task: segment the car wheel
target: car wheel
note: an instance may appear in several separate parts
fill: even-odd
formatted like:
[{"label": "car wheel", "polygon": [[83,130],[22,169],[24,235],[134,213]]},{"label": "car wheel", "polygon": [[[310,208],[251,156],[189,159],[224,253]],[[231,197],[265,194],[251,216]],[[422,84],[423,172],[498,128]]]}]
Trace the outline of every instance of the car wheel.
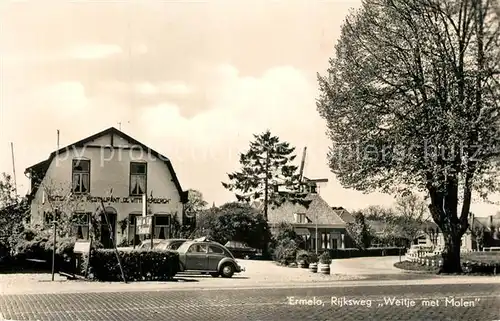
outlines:
[{"label": "car wheel", "polygon": [[221,273],[220,273],[222,277],[227,278],[231,278],[233,275],[235,271],[235,269],[234,265],[230,263],[225,263],[221,268]]},{"label": "car wheel", "polygon": [[219,277],[219,273],[210,273],[211,276],[215,278]]}]

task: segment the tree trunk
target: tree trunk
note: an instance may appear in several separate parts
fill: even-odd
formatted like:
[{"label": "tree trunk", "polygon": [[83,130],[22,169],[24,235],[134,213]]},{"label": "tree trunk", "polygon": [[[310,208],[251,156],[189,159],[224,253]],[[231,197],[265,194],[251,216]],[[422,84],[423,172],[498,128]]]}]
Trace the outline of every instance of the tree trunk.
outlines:
[{"label": "tree trunk", "polygon": [[439,227],[444,236],[445,248],[442,255],[443,263],[440,273],[462,273],[460,258],[461,240],[463,235],[468,228],[468,219],[470,212],[471,188],[465,187],[463,191],[464,194],[462,207],[459,217],[458,206],[458,184],[456,180],[448,178],[445,189],[441,191],[435,189],[429,184],[428,188],[431,201],[429,208],[434,221]]},{"label": "tree trunk", "polygon": [[441,269],[442,273],[462,273],[460,253],[461,245],[461,239],[462,235],[460,235],[459,231],[455,231],[455,233],[444,233],[445,245],[445,249],[442,255],[443,259],[443,265]]}]

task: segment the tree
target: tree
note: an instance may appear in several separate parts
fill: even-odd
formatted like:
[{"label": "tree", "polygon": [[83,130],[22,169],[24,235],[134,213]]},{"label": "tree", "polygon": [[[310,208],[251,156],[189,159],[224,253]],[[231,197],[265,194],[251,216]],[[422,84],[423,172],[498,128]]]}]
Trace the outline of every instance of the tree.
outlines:
[{"label": "tree", "polygon": [[476,244],[476,250],[479,251],[484,247],[486,239],[487,232],[486,231],[486,227],[481,224],[475,224],[473,223],[471,227],[471,233],[473,237]]},{"label": "tree", "polygon": [[182,234],[193,232],[196,226],[196,218],[198,214],[203,211],[207,207],[208,203],[204,200],[203,195],[200,191],[192,189],[188,189],[188,200],[184,208],[185,214],[187,218],[180,230],[182,230]]},{"label": "tree", "polygon": [[3,172],[0,178],[0,258],[8,254],[14,246],[16,235],[19,235],[24,229],[24,224],[29,216],[29,204],[25,198],[21,198],[16,192],[15,186],[11,176]]},{"label": "tree", "polygon": [[366,220],[385,220],[390,218],[394,215],[391,209],[380,206],[374,205],[370,206],[369,206],[361,211],[363,214]]},{"label": "tree", "polygon": [[[230,183],[221,182],[225,188],[231,191],[235,191],[237,200],[241,202],[249,202],[257,200],[262,201],[264,206],[264,217],[267,221],[268,206],[278,206],[287,201],[298,202],[305,197],[300,190],[298,167],[291,164],[294,160],[296,156],[294,154],[295,148],[290,146],[289,142],[281,142],[277,136],[273,136],[269,130],[258,135],[254,135],[255,140],[250,143],[250,147],[248,151],[240,154],[241,171],[228,174]],[[279,186],[285,186],[286,192],[279,191]]]},{"label": "tree", "polygon": [[369,248],[374,237],[372,232],[370,228],[366,222],[364,214],[361,212],[354,212],[353,216],[355,220],[347,224],[347,231],[353,240],[360,249],[364,249]]},{"label": "tree", "polygon": [[414,194],[410,193],[399,197],[396,202],[395,214],[396,214],[391,223],[395,226],[395,234],[407,241],[407,244],[411,244],[411,242],[417,238],[420,234],[424,232],[424,224],[425,216],[428,212],[428,208],[424,200]]},{"label": "tree", "polygon": [[270,231],[267,222],[259,212],[248,204],[235,202],[231,203],[227,203],[217,208],[212,208],[204,212],[198,222],[196,234],[199,236],[208,236],[218,242],[224,244],[228,241],[236,241],[245,243],[249,246],[259,249],[265,249],[271,238]]},{"label": "tree", "polygon": [[343,25],[340,38],[336,46],[336,57],[331,59],[327,77],[319,76],[320,94],[317,105],[320,115],[327,121],[328,133],[333,145],[328,156],[330,167],[343,186],[367,192],[375,190],[400,193],[405,190],[425,191],[430,199],[429,209],[433,219],[443,232],[445,243],[442,273],[460,272],[460,240],[468,226],[468,217],[473,194],[485,198],[489,192],[498,190],[497,181],[498,168],[495,160],[498,155],[500,86],[499,6],[497,1],[477,0],[365,0],[361,9],[349,15]]},{"label": "tree", "polygon": [[185,205],[185,213],[189,215],[193,215],[203,210],[207,207],[208,203],[204,200],[203,195],[200,191],[192,189],[188,189],[188,200],[186,204]]},{"label": "tree", "polygon": [[[75,236],[75,231],[73,229],[75,223],[81,223],[81,220],[86,221],[86,219],[80,216],[75,214],[80,209],[83,202],[83,195],[78,195],[73,193],[71,184],[56,183],[48,179],[47,181],[40,184],[40,188],[42,189],[44,194],[43,199],[43,205],[39,208],[44,212],[43,222],[41,226],[39,224],[38,228],[43,230],[48,228],[44,225],[47,223],[57,222],[57,233],[59,237],[66,237]],[[91,214],[90,221],[92,226],[89,232],[98,233],[101,222],[100,221],[103,210],[98,204],[95,212]]]}]

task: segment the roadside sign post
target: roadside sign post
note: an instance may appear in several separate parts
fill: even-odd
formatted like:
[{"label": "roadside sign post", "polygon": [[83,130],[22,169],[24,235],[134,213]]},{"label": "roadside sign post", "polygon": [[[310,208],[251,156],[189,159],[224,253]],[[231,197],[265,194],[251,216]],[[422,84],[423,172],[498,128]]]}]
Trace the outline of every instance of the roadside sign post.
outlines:
[{"label": "roadside sign post", "polygon": [[137,222],[138,234],[143,235],[147,235],[151,233],[152,221],[152,216],[148,216],[146,217],[137,217]]}]

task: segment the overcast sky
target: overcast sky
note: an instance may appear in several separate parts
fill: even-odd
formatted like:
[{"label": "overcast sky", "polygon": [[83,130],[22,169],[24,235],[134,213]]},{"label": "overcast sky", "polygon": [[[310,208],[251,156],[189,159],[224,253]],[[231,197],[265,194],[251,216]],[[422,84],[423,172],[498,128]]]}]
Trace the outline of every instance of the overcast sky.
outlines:
[{"label": "overcast sky", "polygon": [[[112,1],[4,1],[0,1],[0,99],[0,171],[12,173],[10,142],[14,142],[17,176],[21,191],[28,191],[28,181],[23,174],[25,168],[45,159],[56,147],[56,129],[61,131],[61,147],[122,122],[123,131],[170,158],[184,189],[193,188],[201,191],[208,202],[219,204],[234,199],[231,193],[224,190],[220,183],[227,178],[226,173],[238,169],[238,153],[246,149],[253,134],[268,129],[296,147],[299,158],[304,146],[308,147],[305,176],[327,178],[331,181],[321,189],[321,195],[332,205],[355,209],[371,205],[392,205],[393,196],[378,194],[367,195],[341,188],[325,163],[329,142],[325,135],[325,124],[316,111],[315,100],[318,96],[316,73],[325,71],[343,20],[350,9],[360,6],[359,0],[299,1]],[[497,209],[484,205],[476,205],[473,210],[484,216]]]}]

